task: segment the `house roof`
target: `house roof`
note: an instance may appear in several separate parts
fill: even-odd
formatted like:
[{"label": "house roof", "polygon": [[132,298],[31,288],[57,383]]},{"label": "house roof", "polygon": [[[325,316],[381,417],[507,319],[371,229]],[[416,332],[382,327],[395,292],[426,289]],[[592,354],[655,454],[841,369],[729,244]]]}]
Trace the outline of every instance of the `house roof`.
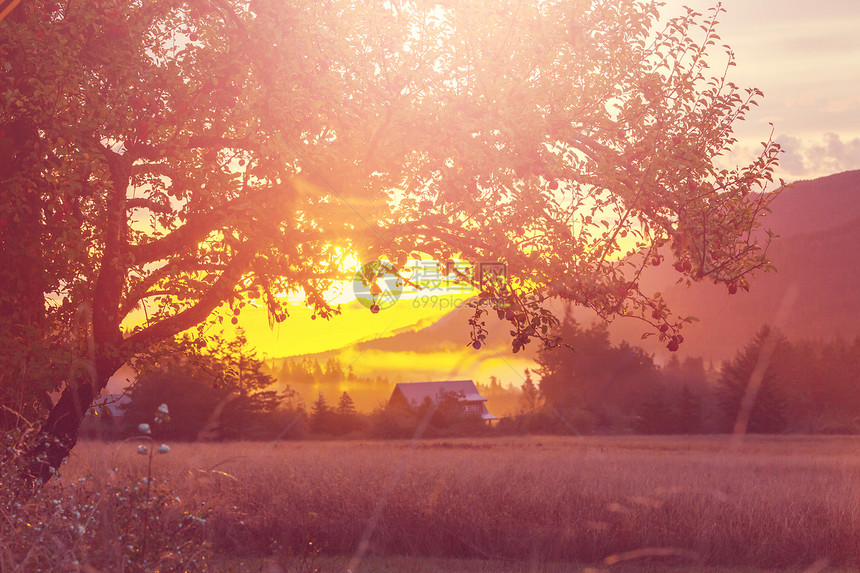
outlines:
[{"label": "house roof", "polygon": [[485,420],[494,420],[498,418],[488,412],[484,403],[487,399],[480,395],[472,380],[456,380],[454,381],[443,381],[400,383],[396,384],[394,393],[400,392],[409,404],[416,406],[420,405],[428,397],[436,403],[444,394],[452,392],[458,395],[461,402],[482,402],[481,417]]}]

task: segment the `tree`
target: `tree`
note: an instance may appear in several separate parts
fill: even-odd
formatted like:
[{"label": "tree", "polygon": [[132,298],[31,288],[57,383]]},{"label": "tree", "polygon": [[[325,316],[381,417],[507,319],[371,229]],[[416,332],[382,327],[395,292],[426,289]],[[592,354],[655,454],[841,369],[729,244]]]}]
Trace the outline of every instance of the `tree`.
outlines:
[{"label": "tree", "polygon": [[674,433],[676,426],[676,421],[671,408],[665,401],[665,395],[655,390],[648,400],[642,403],[639,407],[639,412],[636,430],[641,433],[648,434],[669,434]]},{"label": "tree", "polygon": [[340,396],[337,407],[335,411],[333,433],[340,435],[345,434],[357,429],[359,420],[353,399],[345,390]]},{"label": "tree", "polygon": [[320,393],[317,400],[311,404],[310,420],[309,423],[311,431],[318,434],[327,433],[331,433],[333,429],[333,423],[335,414],[325,398],[324,394]]},{"label": "tree", "polygon": [[281,395],[268,389],[276,380],[263,371],[265,364],[257,359],[253,349],[247,346],[241,330],[236,339],[228,342],[217,341],[202,353],[189,338],[161,343],[134,360],[139,373],[131,391],[131,401],[126,407],[125,421],[132,428],[149,419],[153,411],[162,403],[167,403],[172,419],[171,424],[163,429],[164,437],[174,439],[249,439],[273,436],[280,430],[263,428],[277,410],[294,411],[295,392],[287,385]]},{"label": "tree", "polygon": [[339,360],[335,358],[331,358],[326,361],[323,380],[329,383],[337,382],[344,378],[344,372],[341,364]]},{"label": "tree", "polygon": [[535,414],[543,408],[543,399],[533,381],[530,370],[526,369],[525,374],[525,380],[522,386],[522,393],[519,399],[519,413],[525,415]]},{"label": "tree", "polygon": [[345,390],[341,396],[338,403],[337,409],[337,413],[341,415],[352,415],[356,413],[354,402],[347,392]]},{"label": "tree", "polygon": [[785,365],[793,352],[791,343],[779,332],[768,326],[763,326],[754,337],[731,361],[724,364],[719,378],[721,403],[730,426],[738,433],[773,433],[782,431],[786,425],[786,406],[784,385],[788,376]]},{"label": "tree", "polygon": [[138,380],[131,392],[131,401],[124,406],[123,423],[129,431],[134,431],[140,423],[150,423],[154,413],[161,403],[167,404],[171,415],[170,423],[158,428],[158,437],[162,439],[179,440],[194,440],[201,436],[201,432],[208,426],[207,437],[212,438],[219,437],[220,420],[226,407],[236,399],[238,395],[226,390],[213,387],[212,379],[188,364],[178,364],[171,368],[150,370]]},{"label": "tree", "polygon": [[443,430],[448,429],[456,424],[464,422],[478,422],[482,419],[479,413],[465,412],[462,403],[464,396],[462,392],[447,391],[436,396],[435,400],[427,396],[417,410],[417,420],[424,420],[429,415],[429,423],[430,427]]},{"label": "tree", "polygon": [[688,384],[684,384],[678,402],[678,430],[684,434],[699,434],[702,430],[701,399],[691,391]]},{"label": "tree", "polygon": [[[541,303],[558,296],[591,309],[606,320],[628,315],[644,321],[673,350],[679,343],[683,320],[638,287],[642,269],[670,257],[685,281],[712,279],[734,291],[767,264],[765,236],[755,231],[772,195],[758,193],[770,179],[780,148],[769,140],[751,164],[734,169],[716,168],[713,160],[733,145],[732,127],[762,93],[707,75],[717,12],[705,18],[693,11],[660,24],[656,2],[495,2],[492,9],[478,0],[440,6],[424,2],[389,2],[240,0],[58,3],[53,0],[29,0],[0,24],[0,94],[0,146],[3,204],[0,208],[0,255],[6,262],[0,295],[4,346],[3,401],[38,417],[47,409],[46,391],[63,389],[43,425],[37,474],[46,479],[73,447],[83,413],[117,368],[156,343],[193,328],[202,338],[207,320],[226,320],[214,310],[227,306],[234,323],[249,300],[265,305],[272,323],[287,319],[285,292],[301,293],[319,318],[328,319],[340,312],[324,296],[330,286],[345,276],[344,259],[380,260],[390,272],[407,273],[409,255],[470,261],[477,269],[470,279],[483,293],[470,325],[476,348],[486,335],[484,315],[492,310],[511,325],[514,349],[546,336],[556,319]],[[479,262],[503,264],[502,280],[487,280]]]},{"label": "tree", "polygon": [[587,328],[582,328],[571,315],[567,314],[557,329],[551,332],[565,340],[574,350],[563,346],[540,351],[536,359],[539,365],[540,391],[548,403],[560,410],[586,409],[598,416],[600,425],[616,425],[619,421],[619,416],[633,415],[640,403],[647,399],[649,392],[659,383],[659,374],[651,357],[638,347],[633,347],[624,342],[614,346],[609,339],[609,333],[605,324],[595,324]]}]

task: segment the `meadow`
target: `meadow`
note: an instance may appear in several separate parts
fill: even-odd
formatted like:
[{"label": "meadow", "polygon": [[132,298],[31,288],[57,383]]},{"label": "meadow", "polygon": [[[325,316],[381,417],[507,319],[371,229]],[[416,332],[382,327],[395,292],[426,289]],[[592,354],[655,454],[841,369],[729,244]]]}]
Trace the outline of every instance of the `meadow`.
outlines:
[{"label": "meadow", "polygon": [[[90,500],[77,519],[89,532],[62,538],[46,522],[38,547],[30,547],[29,564],[47,563],[68,551],[62,570],[85,570],[386,571],[508,571],[653,570],[748,571],[768,569],[807,571],[854,570],[860,565],[860,438],[837,436],[793,437],[748,437],[739,445],[726,436],[682,437],[539,437],[406,441],[329,441],[205,443],[172,444],[169,455],[138,455],[136,442],[82,442],[61,474],[40,497]],[[14,550],[2,541],[4,570],[14,570]],[[71,515],[54,503],[55,515]]]}]

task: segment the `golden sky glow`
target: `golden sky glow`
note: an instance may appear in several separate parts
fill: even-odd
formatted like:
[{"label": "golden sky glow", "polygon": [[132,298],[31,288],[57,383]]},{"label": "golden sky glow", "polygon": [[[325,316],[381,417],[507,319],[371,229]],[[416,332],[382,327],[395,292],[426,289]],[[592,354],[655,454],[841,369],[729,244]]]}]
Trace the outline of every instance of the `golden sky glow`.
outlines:
[{"label": "golden sky glow", "polygon": [[[245,329],[249,341],[262,357],[274,358],[289,357],[333,351],[344,367],[351,366],[357,375],[386,377],[391,381],[426,381],[440,379],[474,379],[487,383],[492,375],[503,383],[519,385],[524,379],[524,369],[535,367],[535,363],[524,354],[512,355],[509,344],[486,345],[478,351],[468,345],[469,329],[465,312],[458,313],[457,320],[462,323],[457,340],[434,340],[431,335],[426,338],[426,347],[397,351],[376,347],[373,341],[428,327],[454,310],[455,305],[468,299],[458,295],[439,296],[432,305],[429,299],[416,298],[401,300],[391,307],[374,314],[357,302],[343,305],[342,314],[327,321],[321,319],[311,320],[311,310],[297,305],[291,306],[290,317],[282,323],[269,327],[264,308],[244,309],[239,319],[239,326]],[[368,342],[360,349],[353,345],[360,342]]]},{"label": "golden sky glow", "polygon": [[406,329],[410,330],[431,324],[451,309],[442,310],[439,305],[414,308],[410,301],[401,301],[392,307],[375,314],[363,306],[355,302],[342,306],[342,314],[329,320],[312,319],[312,312],[302,305],[290,305],[290,318],[270,329],[264,308],[246,308],[240,317],[238,326],[244,328],[252,345],[261,353],[269,357],[293,356],[332,350],[362,341],[388,337]]}]

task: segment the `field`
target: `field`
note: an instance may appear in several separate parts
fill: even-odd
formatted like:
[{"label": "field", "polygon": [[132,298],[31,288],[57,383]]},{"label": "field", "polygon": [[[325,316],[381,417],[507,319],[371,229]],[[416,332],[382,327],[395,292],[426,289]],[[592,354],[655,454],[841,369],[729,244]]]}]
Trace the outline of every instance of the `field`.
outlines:
[{"label": "field", "polygon": [[[152,488],[143,514],[128,520],[127,527],[139,527],[143,518],[150,530],[142,540],[168,571],[171,556],[182,551],[164,549],[179,540],[170,529],[194,521],[191,540],[210,550],[210,560],[197,563],[218,570],[257,571],[505,571],[651,570],[750,571],[758,569],[855,570],[860,564],[860,439],[851,437],[749,437],[739,446],[723,436],[705,437],[590,437],[586,439],[553,437],[431,441],[324,441],[171,445],[171,453],[152,457]],[[80,443],[53,490],[84,495],[132,484],[142,492],[148,457],[137,454],[135,443]],[[99,522],[91,517],[88,528],[120,528],[121,518]],[[103,532],[101,545],[110,544],[110,532]],[[124,506],[118,502],[112,511],[118,517]]]}]

